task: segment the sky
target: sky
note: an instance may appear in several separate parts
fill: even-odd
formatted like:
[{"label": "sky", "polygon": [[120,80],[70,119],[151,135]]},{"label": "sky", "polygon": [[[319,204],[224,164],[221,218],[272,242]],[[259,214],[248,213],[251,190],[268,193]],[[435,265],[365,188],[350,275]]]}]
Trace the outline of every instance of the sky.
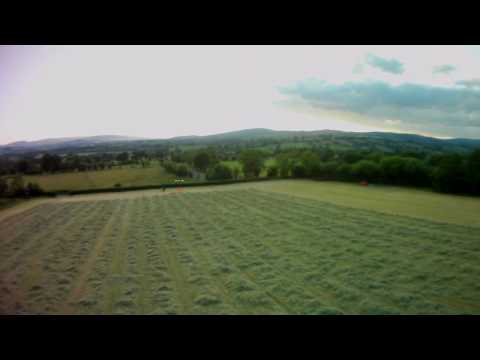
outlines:
[{"label": "sky", "polygon": [[201,135],[251,128],[267,128],[279,130],[304,130],[383,131],[412,133],[443,138],[457,137],[480,138],[480,46],[210,46],[0,46],[0,144],[60,137],[107,135],[122,135],[151,138],[168,138],[176,136]]}]

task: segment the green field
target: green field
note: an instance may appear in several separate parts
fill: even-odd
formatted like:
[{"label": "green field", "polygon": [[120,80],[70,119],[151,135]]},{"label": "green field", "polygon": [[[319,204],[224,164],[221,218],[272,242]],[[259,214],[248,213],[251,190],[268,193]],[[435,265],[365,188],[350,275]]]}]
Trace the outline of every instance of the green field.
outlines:
[{"label": "green field", "polygon": [[106,188],[110,188],[119,183],[124,187],[133,186],[156,185],[164,183],[171,183],[175,177],[174,175],[167,173],[164,169],[158,166],[144,168],[138,167],[131,167],[115,168],[107,170],[95,171],[49,174],[30,176],[25,176],[25,183],[32,182],[38,183],[44,191],[69,191],[93,189]]},{"label": "green field", "polygon": [[[48,200],[36,206],[0,219],[0,313],[83,314],[422,314],[480,314],[480,225],[467,220],[463,214],[480,208],[480,200],[390,187],[363,187],[347,184],[306,181],[276,181],[265,183],[232,185],[161,193],[156,191],[101,195]],[[442,219],[430,219],[449,205],[450,212]]]},{"label": "green field", "polygon": [[480,198],[436,193],[432,191],[392,186],[370,185],[365,187],[358,184],[329,181],[295,180],[283,180],[256,184],[256,188],[264,190],[299,196],[311,199],[329,202],[341,206],[377,211],[395,215],[425,219],[440,222],[472,226],[480,226]]}]

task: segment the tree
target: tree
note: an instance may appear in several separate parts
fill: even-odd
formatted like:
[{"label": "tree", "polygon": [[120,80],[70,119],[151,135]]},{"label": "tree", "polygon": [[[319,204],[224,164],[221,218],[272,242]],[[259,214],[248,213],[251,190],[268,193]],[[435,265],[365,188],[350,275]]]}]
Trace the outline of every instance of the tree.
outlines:
[{"label": "tree", "polygon": [[380,162],[380,166],[383,176],[385,182],[391,184],[401,184],[403,181],[403,159],[398,156],[391,156],[383,158]]},{"label": "tree", "polygon": [[403,166],[403,178],[404,184],[408,185],[421,186],[429,186],[431,183],[430,170],[424,161],[416,158],[405,158]]},{"label": "tree", "polygon": [[320,160],[323,161],[328,161],[333,159],[335,155],[335,153],[331,148],[327,146],[326,148],[320,151]]},{"label": "tree", "polygon": [[467,173],[468,179],[470,186],[471,193],[476,195],[480,195],[480,149],[473,151],[468,158],[467,165]]},{"label": "tree", "polygon": [[41,167],[44,172],[55,172],[59,170],[60,170],[62,160],[60,156],[56,155],[51,155],[47,153],[43,155],[41,162]]},{"label": "tree", "polygon": [[25,194],[25,190],[24,181],[22,176],[18,175],[19,176],[15,176],[12,182],[11,187],[11,194],[15,196],[24,196]]},{"label": "tree", "polygon": [[236,166],[232,168],[232,175],[234,179],[238,179],[240,175],[240,168]]},{"label": "tree", "polygon": [[279,172],[279,170],[278,166],[274,165],[272,165],[267,168],[267,177],[277,177]]},{"label": "tree", "polygon": [[465,193],[469,192],[468,171],[466,164],[460,155],[456,154],[452,154],[444,157],[437,168],[433,171],[432,178],[432,182],[434,189],[441,192],[458,193]]},{"label": "tree", "polygon": [[176,167],[175,174],[176,176],[183,177],[189,176],[190,174],[188,167],[184,164],[180,164]]},{"label": "tree", "polygon": [[128,161],[129,159],[129,153],[127,152],[123,152],[119,154],[118,154],[116,158],[116,160],[122,163],[124,163]]},{"label": "tree", "polygon": [[26,159],[22,159],[17,162],[17,171],[20,173],[24,173],[22,174],[28,173],[30,168],[30,164],[28,160]]},{"label": "tree", "polygon": [[338,175],[338,173],[339,163],[335,161],[327,161],[329,162],[324,162],[319,164],[319,171],[318,169],[319,176],[330,179],[335,179]]},{"label": "tree", "polygon": [[144,151],[134,151],[132,154],[132,160],[137,161],[139,161],[146,157],[146,152]]},{"label": "tree", "polygon": [[368,160],[361,160],[352,166],[352,174],[356,179],[360,180],[375,181],[379,181],[381,176],[381,171],[379,165],[372,161]]},{"label": "tree", "polygon": [[347,163],[352,164],[361,160],[363,156],[362,155],[359,151],[349,150],[343,154],[343,160]]},{"label": "tree", "polygon": [[301,161],[305,168],[306,176],[308,177],[312,177],[319,176],[320,174],[320,156],[317,154],[311,151],[305,151],[301,156]]},{"label": "tree", "polygon": [[213,167],[209,169],[206,175],[208,181],[209,180],[228,180],[233,178],[232,170],[227,166],[223,164],[219,163]]},{"label": "tree", "polygon": [[352,165],[348,164],[342,164],[338,166],[337,171],[337,175],[339,179],[344,180],[351,180],[353,175],[352,174]]},{"label": "tree", "polygon": [[7,194],[8,192],[8,183],[5,178],[0,177],[0,196],[3,196]]},{"label": "tree", "polygon": [[276,163],[279,169],[279,173],[281,177],[288,177],[290,174],[293,163],[288,153],[283,153],[276,156]]},{"label": "tree", "polygon": [[308,176],[307,175],[307,170],[304,164],[302,163],[297,163],[293,165],[292,170],[292,175],[295,177],[300,177],[300,178]]},{"label": "tree", "polygon": [[239,159],[243,167],[243,172],[246,177],[259,177],[260,173],[264,166],[264,160],[265,156],[263,152],[255,149],[249,149],[241,152]]},{"label": "tree", "polygon": [[210,165],[211,161],[209,153],[205,151],[200,151],[194,156],[193,160],[193,164],[194,168],[198,170],[198,171],[205,172]]},{"label": "tree", "polygon": [[[430,175],[431,171],[425,162],[416,158],[403,157],[399,156],[390,156],[388,157],[384,157],[380,162],[380,166],[383,176],[384,182],[391,184],[395,184],[417,186],[427,186],[431,184]],[[447,162],[451,161],[446,158]],[[456,156],[454,156],[455,160]]]}]

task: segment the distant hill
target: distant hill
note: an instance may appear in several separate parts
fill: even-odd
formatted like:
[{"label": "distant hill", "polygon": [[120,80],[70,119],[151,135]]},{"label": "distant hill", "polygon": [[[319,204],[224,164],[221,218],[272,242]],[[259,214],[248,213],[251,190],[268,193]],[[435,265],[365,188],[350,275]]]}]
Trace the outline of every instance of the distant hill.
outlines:
[{"label": "distant hill", "polygon": [[148,150],[154,150],[157,146],[172,145],[185,147],[194,146],[243,144],[267,148],[294,146],[321,146],[344,150],[376,150],[386,152],[410,151],[421,152],[467,152],[480,147],[480,139],[441,139],[411,134],[380,132],[348,132],[328,130],[302,131],[280,131],[262,128],[255,128],[203,136],[184,136],[167,139],[143,139],[124,136],[105,135],[99,136],[50,139],[29,142],[23,141],[0,146],[0,155],[14,155],[38,153],[47,151],[59,153],[72,152],[92,152]]},{"label": "distant hill", "polygon": [[260,141],[266,145],[269,141],[273,144],[283,144],[301,143],[328,146],[345,149],[374,149],[387,152],[400,151],[437,151],[441,152],[448,151],[464,152],[480,147],[480,139],[441,139],[412,134],[380,132],[348,132],[333,130],[295,131],[282,131],[260,128],[256,128],[204,136],[174,138],[166,140],[171,144],[194,145],[202,145],[251,141]]},{"label": "distant hill", "polygon": [[34,151],[47,151],[62,148],[71,148],[86,147],[106,143],[145,140],[143,138],[126,136],[110,135],[99,135],[101,136],[81,137],[51,138],[34,141],[24,141],[14,142],[6,145],[0,146],[0,153],[18,153]]},{"label": "distant hill", "polygon": [[175,137],[167,140],[171,142],[182,141],[214,142],[221,141],[233,140],[237,141],[246,140],[271,139],[283,139],[298,136],[308,136],[322,134],[331,134],[342,133],[341,131],[325,130],[306,131],[292,130],[275,130],[263,128],[251,128],[253,129],[248,129],[228,132],[216,134],[200,136],[193,136]]}]

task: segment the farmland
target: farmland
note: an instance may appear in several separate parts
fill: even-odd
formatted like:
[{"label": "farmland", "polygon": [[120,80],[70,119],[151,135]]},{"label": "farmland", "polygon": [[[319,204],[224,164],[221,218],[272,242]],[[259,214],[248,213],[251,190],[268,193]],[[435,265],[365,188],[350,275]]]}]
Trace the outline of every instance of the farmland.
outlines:
[{"label": "farmland", "polygon": [[[163,194],[157,191],[99,195],[50,200],[0,219],[0,313],[83,314],[440,314],[480,313],[480,265],[480,226],[462,216],[461,207],[478,211],[480,201],[455,196],[459,212],[451,212],[443,219],[437,215],[452,204],[452,197],[427,192],[389,187],[365,188],[348,184],[306,181],[276,181],[267,183],[208,187]],[[394,205],[397,198],[405,199],[403,203]]]},{"label": "farmland", "polygon": [[25,182],[34,182],[39,184],[41,188],[47,191],[70,191],[91,189],[108,188],[114,187],[118,183],[125,187],[134,186],[155,185],[172,182],[175,176],[166,172],[159,166],[154,166],[145,168],[137,167],[125,166],[121,168],[117,167],[108,170],[96,171],[74,172],[51,174],[25,176]]}]

